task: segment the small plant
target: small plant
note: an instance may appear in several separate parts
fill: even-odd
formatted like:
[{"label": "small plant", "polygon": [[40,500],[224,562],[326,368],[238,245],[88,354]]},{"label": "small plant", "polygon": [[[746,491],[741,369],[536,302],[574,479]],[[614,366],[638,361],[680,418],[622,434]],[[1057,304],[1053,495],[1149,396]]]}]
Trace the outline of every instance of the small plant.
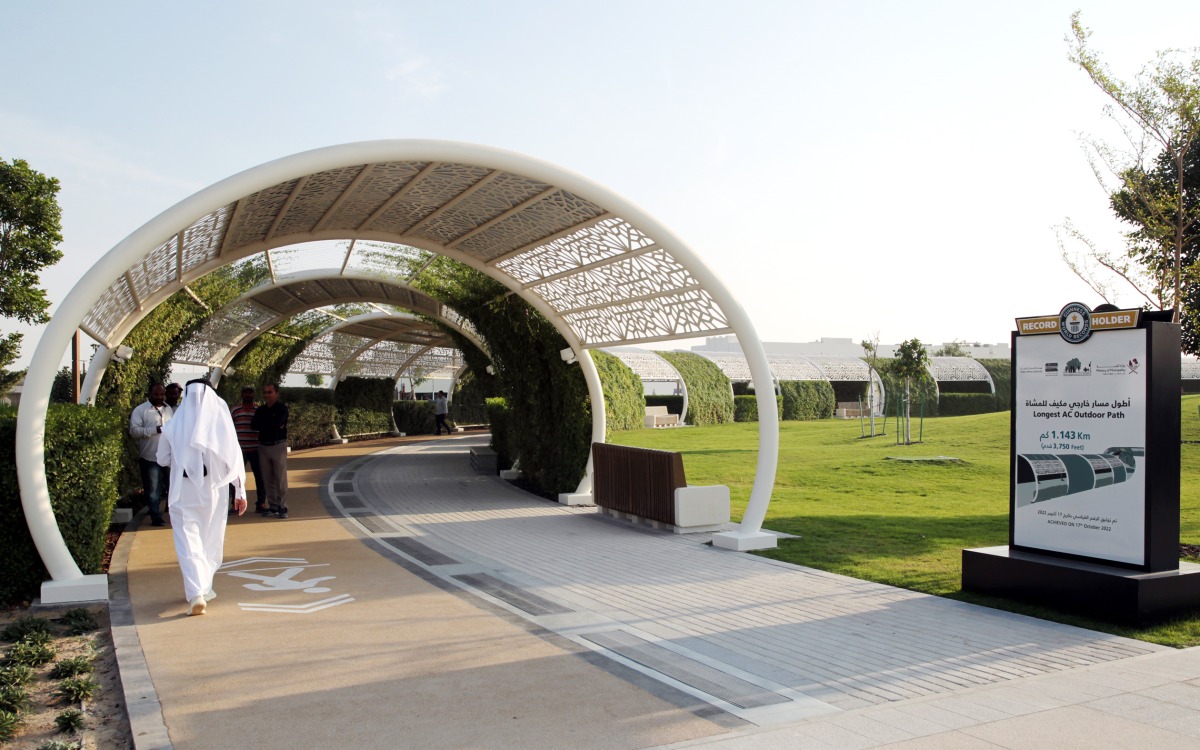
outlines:
[{"label": "small plant", "polygon": [[0,710],[0,742],[4,742],[11,739],[22,722],[22,716],[18,713]]},{"label": "small plant", "polygon": [[55,719],[55,723],[59,731],[63,733],[77,732],[83,728],[85,724],[85,718],[82,710],[71,708],[63,711],[56,715]]},{"label": "small plant", "polygon": [[29,708],[31,702],[25,687],[22,685],[11,685],[7,686],[0,686],[0,711],[4,711],[14,713],[20,713]]},{"label": "small plant", "polygon": [[30,666],[12,664],[6,666],[0,667],[0,686],[6,686],[10,685],[15,686],[27,685],[33,680],[34,676],[33,670]]},{"label": "small plant", "polygon": [[79,635],[99,629],[99,624],[90,610],[81,607],[69,610],[59,619],[67,628],[68,635]]},{"label": "small plant", "polygon": [[56,649],[52,645],[45,643],[33,643],[21,641],[13,645],[6,654],[5,662],[10,665],[21,665],[31,667],[38,667],[48,663],[54,659],[57,653]]},{"label": "small plant", "polygon": [[48,636],[52,635],[51,623],[44,618],[33,616],[23,616],[13,621],[0,632],[0,639],[14,643],[24,640],[31,633],[42,633]]},{"label": "small plant", "polygon": [[48,675],[53,679],[62,679],[76,676],[92,672],[93,668],[92,660],[86,656],[76,656],[59,661],[52,669]]},{"label": "small plant", "polygon": [[36,750],[82,750],[82,743],[77,741],[55,740],[50,740],[38,746]]},{"label": "small plant", "polygon": [[71,677],[62,680],[52,694],[64,702],[77,703],[91,698],[99,688],[99,684],[89,677]]},{"label": "small plant", "polygon": [[54,636],[48,632],[34,630],[29,632],[17,641],[17,644],[46,645],[53,642]]}]

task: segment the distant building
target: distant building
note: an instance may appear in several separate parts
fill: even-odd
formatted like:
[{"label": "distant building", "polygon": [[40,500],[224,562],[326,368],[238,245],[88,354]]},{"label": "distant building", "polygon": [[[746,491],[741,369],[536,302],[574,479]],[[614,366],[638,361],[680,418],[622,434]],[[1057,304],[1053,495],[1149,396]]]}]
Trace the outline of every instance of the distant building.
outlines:
[{"label": "distant building", "polygon": [[[825,355],[855,357],[860,357],[864,354],[861,343],[849,338],[822,338],[813,342],[764,342],[763,347],[767,356]],[[978,359],[1011,358],[1010,343],[986,344],[977,342],[946,342],[941,344],[926,344],[930,354],[952,344],[956,343],[970,356]],[[727,353],[742,353],[736,337],[730,335],[706,338],[705,344],[692,347],[692,351],[714,354]],[[882,358],[892,358],[900,344],[880,344],[878,356]]]}]

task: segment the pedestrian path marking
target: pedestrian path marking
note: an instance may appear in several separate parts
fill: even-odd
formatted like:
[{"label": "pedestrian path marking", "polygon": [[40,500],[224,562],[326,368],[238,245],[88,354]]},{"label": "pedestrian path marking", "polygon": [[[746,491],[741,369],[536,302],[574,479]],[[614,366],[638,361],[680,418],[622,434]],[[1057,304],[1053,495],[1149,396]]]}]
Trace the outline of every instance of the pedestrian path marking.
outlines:
[{"label": "pedestrian path marking", "polygon": [[[230,577],[248,582],[241,584],[243,589],[253,592],[325,594],[334,590],[326,582],[336,580],[335,575],[313,576],[302,576],[309,568],[328,567],[329,563],[311,563],[304,558],[251,557],[227,562],[220,567],[218,572]],[[308,614],[356,600],[348,594],[340,594],[336,596],[308,603],[292,604],[265,602],[239,602],[239,607],[244,611]],[[269,566],[263,563],[276,563]]]}]

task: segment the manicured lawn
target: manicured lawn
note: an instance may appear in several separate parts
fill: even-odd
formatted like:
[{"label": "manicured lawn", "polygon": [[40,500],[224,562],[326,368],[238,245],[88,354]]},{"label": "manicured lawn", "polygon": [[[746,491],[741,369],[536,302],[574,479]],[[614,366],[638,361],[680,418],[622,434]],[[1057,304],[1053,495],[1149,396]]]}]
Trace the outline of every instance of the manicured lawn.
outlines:
[{"label": "manicured lawn", "polygon": [[[781,422],[779,468],[765,528],[800,536],[762,554],[788,562],[947,597],[966,600],[1174,646],[1200,645],[1200,616],[1137,631],[961,591],[961,549],[1007,544],[1008,538],[1009,414],[1002,413],[924,420],[924,443],[905,446],[896,444],[894,423],[888,425],[888,435],[862,440],[858,421]],[[732,494],[735,520],[743,513],[754,477],[758,440],[755,422],[710,427],[614,432],[611,442],[682,452],[689,484],[728,484]],[[1182,404],[1181,542],[1200,545],[1200,396],[1185,396]],[[961,463],[909,463],[888,459],[908,456],[946,456],[961,459]]]}]

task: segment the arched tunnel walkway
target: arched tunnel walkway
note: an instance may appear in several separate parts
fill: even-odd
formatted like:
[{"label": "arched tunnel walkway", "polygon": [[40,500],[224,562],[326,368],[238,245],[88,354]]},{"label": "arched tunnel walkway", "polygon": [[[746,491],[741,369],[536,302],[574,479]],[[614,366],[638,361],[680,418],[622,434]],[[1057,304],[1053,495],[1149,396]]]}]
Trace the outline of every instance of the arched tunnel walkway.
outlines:
[{"label": "arched tunnel walkway", "polygon": [[[167,530],[138,530],[127,567],[133,620],[171,739],[189,747],[225,747],[264,741],[263,746],[388,746],[403,731],[405,745],[416,745],[430,731],[441,746],[526,747],[551,736],[572,747],[642,747],[805,720],[836,725],[851,710],[879,718],[961,708],[964,692],[987,704],[989,695],[1041,696],[1055,683],[1169,649],[709,547],[703,535],[680,535],[630,526],[587,509],[551,503],[470,469],[468,447],[484,436],[382,441],[299,452],[292,457],[294,508],[289,522],[247,517],[232,520],[216,600],[203,618],[187,618]],[[980,719],[961,716],[963,726],[991,719],[981,708]]]}]

